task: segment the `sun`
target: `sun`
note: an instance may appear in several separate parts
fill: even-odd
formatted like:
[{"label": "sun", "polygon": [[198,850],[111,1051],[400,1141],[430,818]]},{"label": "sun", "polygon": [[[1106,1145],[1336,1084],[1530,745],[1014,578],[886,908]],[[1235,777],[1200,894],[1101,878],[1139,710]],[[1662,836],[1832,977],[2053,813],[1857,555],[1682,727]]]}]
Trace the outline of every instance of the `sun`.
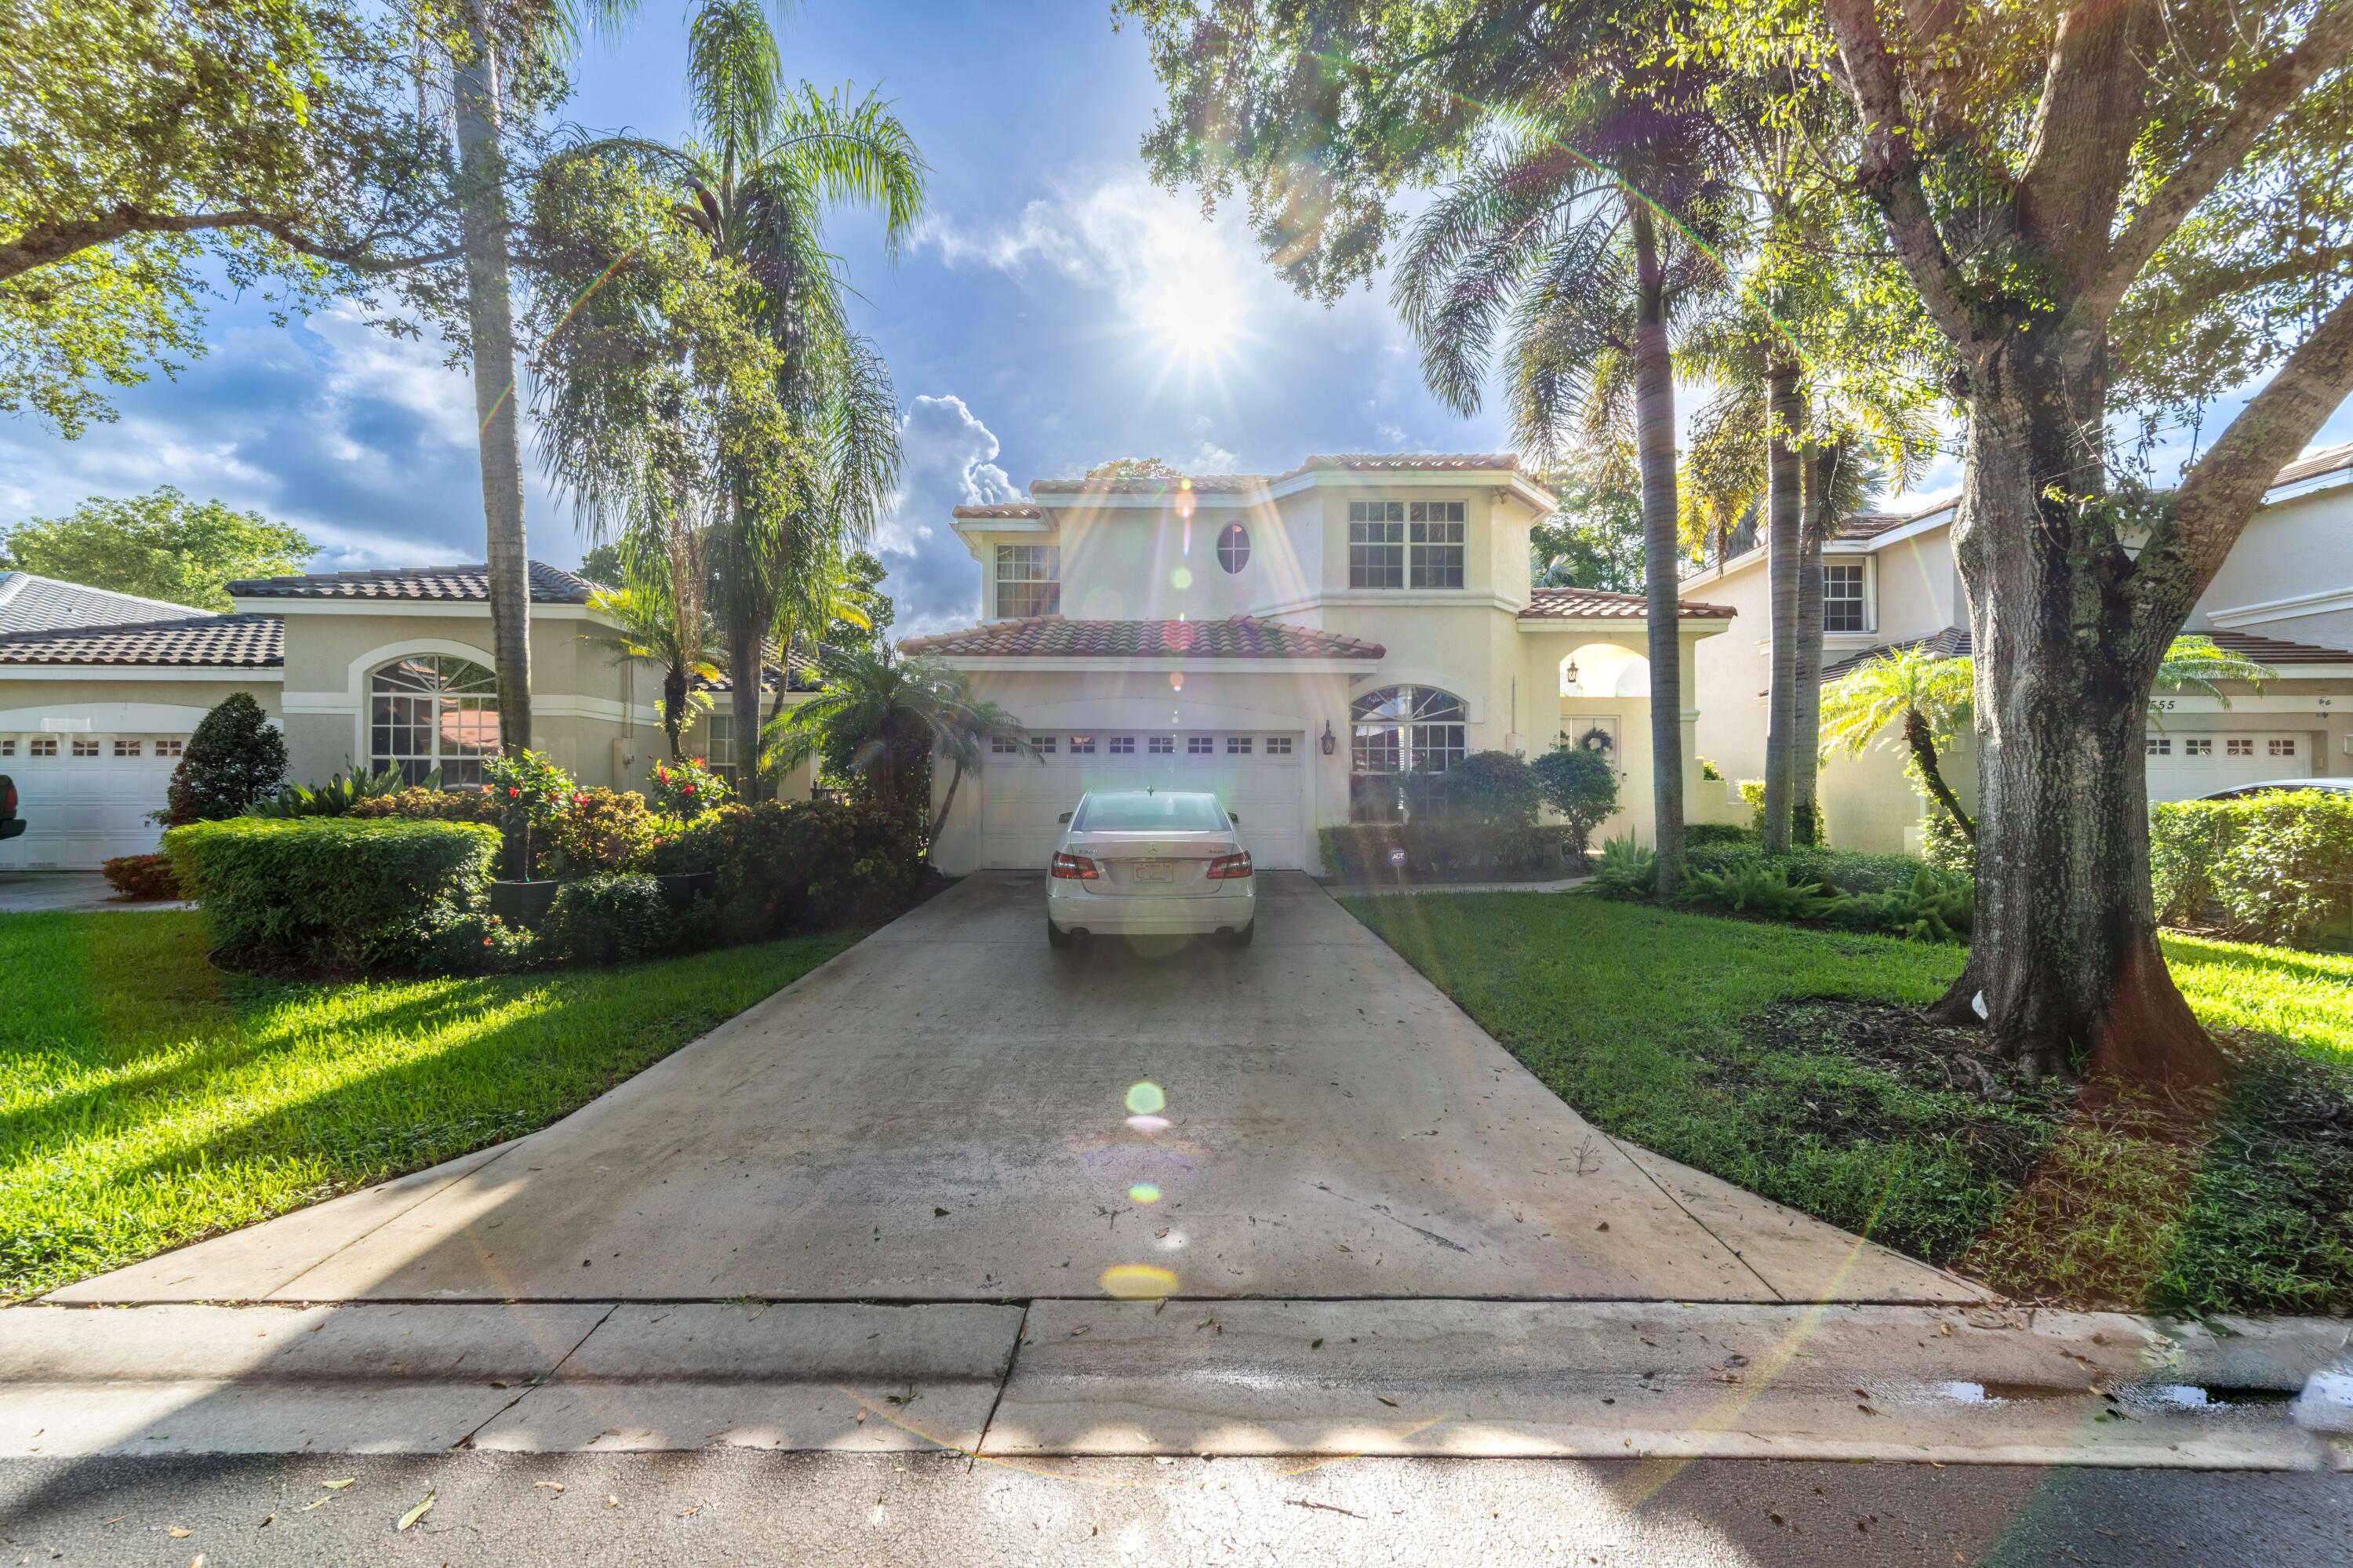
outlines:
[{"label": "sun", "polygon": [[1243,334],[1247,312],[1240,281],[1234,276],[1229,260],[1212,247],[1187,247],[1186,252],[1156,267],[1137,305],[1138,323],[1155,349],[1173,360],[1197,366],[1219,363],[1232,352]]}]

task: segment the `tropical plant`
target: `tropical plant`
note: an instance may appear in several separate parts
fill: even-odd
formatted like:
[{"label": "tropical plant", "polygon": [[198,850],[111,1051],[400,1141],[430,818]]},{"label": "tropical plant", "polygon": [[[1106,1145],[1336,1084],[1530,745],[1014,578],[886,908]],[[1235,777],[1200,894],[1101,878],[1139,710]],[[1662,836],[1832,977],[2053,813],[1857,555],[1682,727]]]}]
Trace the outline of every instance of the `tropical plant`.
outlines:
[{"label": "tropical plant", "polygon": [[662,673],[662,694],[657,708],[673,763],[684,758],[681,736],[712,704],[703,683],[718,679],[723,669],[724,650],[715,623],[699,605],[681,606],[672,591],[670,574],[648,574],[635,587],[600,591],[591,597],[590,608],[612,622],[607,641],[617,658],[651,663]]},{"label": "tropical plant", "polygon": [[526,750],[492,758],[484,764],[485,792],[501,810],[502,822],[510,834],[520,839],[520,876],[531,878],[536,865],[533,837],[553,825],[578,788],[573,779],[551,759],[539,752]]},{"label": "tropical plant", "polygon": [[991,701],[976,697],[963,673],[933,658],[894,659],[888,654],[847,651],[828,662],[826,688],[784,713],[762,736],[771,765],[786,769],[814,754],[821,756],[828,772],[849,780],[863,801],[884,812],[914,816],[922,810],[922,793],[934,758],[945,760],[954,771],[929,821],[929,835],[934,841],[945,821],[964,774],[983,768],[986,756],[1004,747],[1018,757],[1037,755],[1017,718]]},{"label": "tropical plant", "polygon": [[727,803],[732,794],[725,779],[709,768],[705,759],[698,757],[656,764],[648,789],[648,798],[658,811],[689,821]]},{"label": "tropical plant", "polygon": [[1562,747],[1541,755],[1531,765],[1545,803],[1562,816],[1568,831],[1569,848],[1580,865],[1585,862],[1591,832],[1618,809],[1618,777],[1607,756],[1582,747]]},{"label": "tropical plant", "polygon": [[[396,765],[372,774],[356,768],[349,778],[336,772],[327,783],[313,788],[288,782],[271,796],[256,800],[243,814],[272,818],[350,816],[364,801],[392,796],[412,787],[412,782]],[[438,767],[421,779],[414,781],[414,787],[434,791],[439,789],[440,773]]]},{"label": "tropical plant", "polygon": [[1966,943],[1973,927],[1975,898],[1974,879],[1923,864],[1908,885],[1892,890],[1841,897],[1829,913],[1834,920],[1920,942]]},{"label": "tropical plant", "polygon": [[217,500],[192,504],[178,489],[166,485],[141,497],[88,499],[64,518],[35,518],[0,530],[0,569],[16,569],[138,597],[226,611],[232,606],[225,586],[232,580],[301,571],[317,551],[313,542],[290,524],[270,522],[256,512],[237,512]]},{"label": "tropical plant", "polygon": [[1792,883],[1783,868],[1749,861],[1718,872],[1693,869],[1685,885],[1675,895],[1676,902],[1690,905],[1710,905],[1728,911],[1755,914],[1767,918],[1795,921],[1822,918],[1831,912],[1838,901],[1815,882]]},{"label": "tropical plant", "polygon": [[1595,891],[1609,896],[1630,898],[1649,898],[1656,893],[1658,863],[1655,852],[1627,834],[1606,840],[1591,877]]},{"label": "tropical plant", "polygon": [[[758,295],[758,323],[777,354],[774,387],[788,428],[786,441],[733,454],[721,471],[724,494],[713,555],[716,604],[732,670],[758,672],[769,640],[786,656],[802,633],[827,625],[839,603],[839,563],[864,540],[895,494],[899,462],[896,400],[881,355],[848,325],[839,260],[824,248],[822,224],[828,208],[852,203],[881,211],[885,251],[893,258],[921,218],[924,165],[904,128],[882,101],[786,88],[775,37],[759,0],[703,0],[690,26],[689,86],[696,136],[682,147],[629,136],[594,143],[587,151],[628,157],[681,191],[671,216],[702,238],[717,263],[743,267]],[[760,681],[733,681],[730,702],[737,735],[760,733]],[[756,799],[767,787],[759,768],[745,769],[745,793]]]}]

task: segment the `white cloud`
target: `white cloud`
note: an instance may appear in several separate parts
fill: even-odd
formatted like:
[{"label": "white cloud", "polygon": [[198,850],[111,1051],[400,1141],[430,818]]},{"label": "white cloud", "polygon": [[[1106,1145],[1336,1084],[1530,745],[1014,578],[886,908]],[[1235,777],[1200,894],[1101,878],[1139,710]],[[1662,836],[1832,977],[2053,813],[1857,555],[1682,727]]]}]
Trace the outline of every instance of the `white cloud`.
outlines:
[{"label": "white cloud", "polygon": [[967,551],[950,528],[954,506],[1002,503],[1019,500],[1023,493],[997,462],[1001,442],[960,397],[917,396],[901,421],[901,484],[876,548],[891,569],[886,590],[893,596],[898,615],[892,631],[901,637],[971,622],[977,616],[978,572]]}]

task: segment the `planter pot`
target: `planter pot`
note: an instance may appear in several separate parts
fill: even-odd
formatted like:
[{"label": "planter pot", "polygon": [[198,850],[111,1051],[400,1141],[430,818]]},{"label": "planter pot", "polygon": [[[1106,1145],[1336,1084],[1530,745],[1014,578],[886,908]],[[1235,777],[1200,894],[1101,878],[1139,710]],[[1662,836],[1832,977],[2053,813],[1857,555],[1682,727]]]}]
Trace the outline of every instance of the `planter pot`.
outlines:
[{"label": "planter pot", "polygon": [[697,900],[712,895],[715,892],[716,875],[714,871],[661,874],[657,877],[672,914],[682,914]]},{"label": "planter pot", "polygon": [[548,915],[561,883],[552,878],[523,881],[498,880],[491,883],[489,910],[509,927],[534,930]]}]

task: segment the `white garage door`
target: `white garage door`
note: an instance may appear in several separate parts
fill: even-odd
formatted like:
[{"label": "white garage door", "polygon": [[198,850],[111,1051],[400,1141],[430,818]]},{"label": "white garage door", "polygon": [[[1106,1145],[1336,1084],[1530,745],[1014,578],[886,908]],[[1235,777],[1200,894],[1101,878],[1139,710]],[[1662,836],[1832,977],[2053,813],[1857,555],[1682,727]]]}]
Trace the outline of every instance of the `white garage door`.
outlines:
[{"label": "white garage door", "polygon": [[2312,774],[2311,736],[2304,733],[2251,731],[2191,734],[2150,734],[2145,741],[2147,795],[2155,802],[2189,799],[2220,789],[2261,781],[2307,777]]},{"label": "white garage door", "polygon": [[1059,820],[1088,789],[1155,787],[1213,791],[1240,820],[1240,833],[1258,867],[1297,870],[1303,863],[1305,841],[1302,799],[1306,737],[1285,732],[1170,731],[1145,733],[1060,731],[1031,734],[1041,758],[994,754],[980,778],[982,836],[977,862],[986,867],[1043,868],[1061,831]]},{"label": "white garage door", "polygon": [[26,832],[0,842],[0,869],[90,869],[115,856],[150,853],[158,847],[161,830],[148,816],[165,806],[169,779],[188,737],[184,734],[0,734],[0,771],[15,779]]}]

